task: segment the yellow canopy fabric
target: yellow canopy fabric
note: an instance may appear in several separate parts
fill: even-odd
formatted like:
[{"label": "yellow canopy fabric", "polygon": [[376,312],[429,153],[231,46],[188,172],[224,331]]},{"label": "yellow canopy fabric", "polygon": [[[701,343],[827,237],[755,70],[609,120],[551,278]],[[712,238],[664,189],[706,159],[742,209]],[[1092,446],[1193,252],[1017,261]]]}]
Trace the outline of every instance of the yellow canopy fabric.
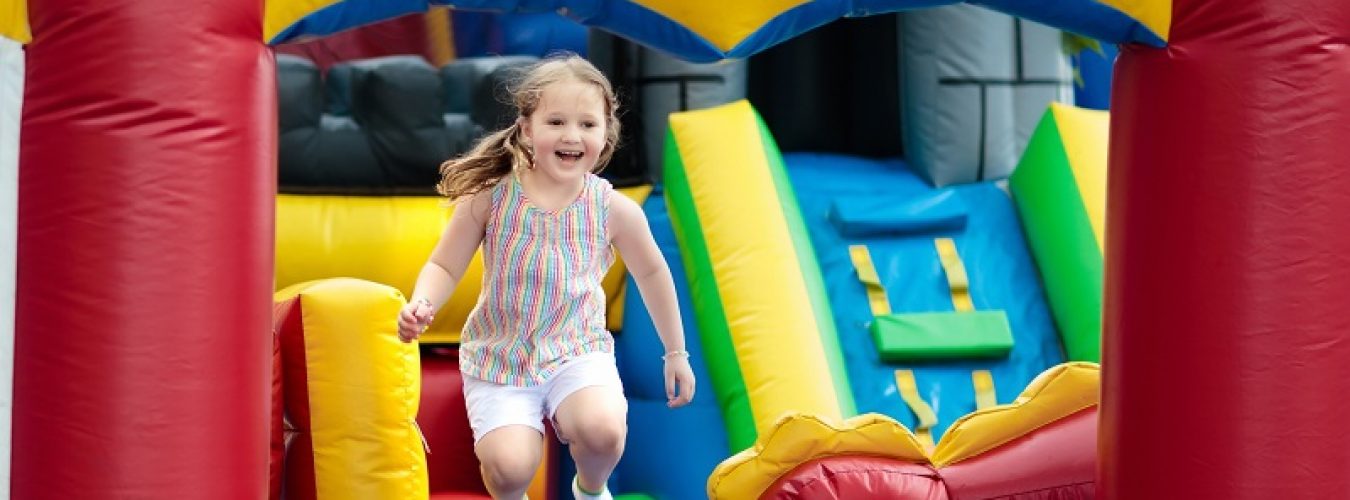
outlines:
[{"label": "yellow canopy fabric", "polygon": [[10,0],[0,5],[0,36],[25,44],[31,41],[31,34],[28,22],[26,0]]},{"label": "yellow canopy fabric", "polygon": [[772,19],[805,2],[801,0],[768,0],[746,1],[705,0],[633,0],[638,3],[682,25],[690,31],[709,41],[720,50],[728,51],[760,28]]}]

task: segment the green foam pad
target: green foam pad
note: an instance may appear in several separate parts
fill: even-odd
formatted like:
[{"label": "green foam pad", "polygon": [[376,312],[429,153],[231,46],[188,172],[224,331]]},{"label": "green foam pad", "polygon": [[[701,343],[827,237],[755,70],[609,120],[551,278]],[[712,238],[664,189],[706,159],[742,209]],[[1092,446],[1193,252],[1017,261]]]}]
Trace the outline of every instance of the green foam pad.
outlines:
[{"label": "green foam pad", "polygon": [[965,358],[986,358],[1006,356],[1013,346],[1013,338],[1006,314],[1002,311],[975,311],[967,312],[911,313],[892,314],[876,317],[870,327],[872,335],[882,360],[887,361],[939,360]]}]

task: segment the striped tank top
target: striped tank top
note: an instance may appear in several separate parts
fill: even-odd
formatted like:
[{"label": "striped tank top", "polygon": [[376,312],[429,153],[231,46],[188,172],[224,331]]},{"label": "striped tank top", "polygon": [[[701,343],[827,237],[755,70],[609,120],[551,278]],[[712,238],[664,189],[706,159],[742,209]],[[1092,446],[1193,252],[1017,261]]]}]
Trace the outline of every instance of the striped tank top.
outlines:
[{"label": "striped tank top", "polygon": [[482,243],[484,275],[478,301],[465,323],[460,351],[460,367],[464,374],[493,383],[526,387],[545,381],[563,362],[590,352],[613,352],[613,338],[606,329],[606,298],[601,281],[614,259],[606,228],[611,184],[596,175],[587,174],[581,193],[572,203],[549,213],[530,204],[515,174],[502,179],[491,191],[491,206]]}]

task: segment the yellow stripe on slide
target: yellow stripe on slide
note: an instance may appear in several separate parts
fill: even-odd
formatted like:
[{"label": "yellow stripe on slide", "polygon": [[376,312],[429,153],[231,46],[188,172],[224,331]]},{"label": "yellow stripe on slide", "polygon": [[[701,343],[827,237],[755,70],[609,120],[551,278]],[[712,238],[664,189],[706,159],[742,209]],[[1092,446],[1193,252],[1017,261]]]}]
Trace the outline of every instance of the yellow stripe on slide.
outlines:
[{"label": "yellow stripe on slide", "polygon": [[820,322],[833,319],[816,317],[777,192],[755,114],[746,100],[706,110],[673,114],[669,120],[690,182],[690,189],[702,229],[715,279],[758,434],[762,436],[779,417],[789,412],[811,413],[835,421],[843,418],[820,335]]},{"label": "yellow stripe on slide", "polygon": [[961,312],[969,312],[974,310],[973,302],[969,290],[969,279],[953,240],[949,238],[935,238],[935,245],[938,255],[949,285],[949,290],[955,310]]},{"label": "yellow stripe on slide", "polygon": [[869,303],[873,316],[877,317],[890,314],[889,300],[884,287],[880,281],[879,277],[872,260],[867,246],[854,244],[849,247],[850,256],[859,280],[864,284]]},{"label": "yellow stripe on slide", "polygon": [[1053,103],[1049,110],[1053,114],[1063,147],[1099,249],[1105,254],[1104,242],[1109,128],[1109,112],[1093,110]]},{"label": "yellow stripe on slide", "polygon": [[913,431],[919,442],[923,445],[925,450],[931,452],[934,448],[934,443],[932,438],[931,429],[937,422],[937,417],[931,406],[924,401],[918,391],[916,382],[912,370],[895,370],[895,377],[897,389],[903,400],[916,416],[916,425]]},{"label": "yellow stripe on slide", "polygon": [[976,403],[976,408],[980,410],[993,407],[997,405],[996,398],[996,394],[991,372],[988,370],[976,370],[972,372],[972,381],[974,388]]}]

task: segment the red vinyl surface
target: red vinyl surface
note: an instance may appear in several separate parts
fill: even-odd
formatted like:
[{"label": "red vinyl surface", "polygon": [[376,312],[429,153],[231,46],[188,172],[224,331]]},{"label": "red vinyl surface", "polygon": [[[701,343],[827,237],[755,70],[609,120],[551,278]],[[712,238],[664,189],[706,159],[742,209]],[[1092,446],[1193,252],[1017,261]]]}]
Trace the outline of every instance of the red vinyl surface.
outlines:
[{"label": "red vinyl surface", "polygon": [[939,472],[953,500],[969,500],[993,498],[1064,500],[1094,498],[1097,457],[1097,410],[1094,406],[1049,424],[1017,439],[969,459],[941,468]]},{"label": "red vinyl surface", "polygon": [[268,493],[270,343],[276,144],[275,66],[269,50],[261,43],[261,2],[182,2],[175,0],[30,0],[27,4],[34,41],[28,46],[20,154],[11,497],[25,499],[220,499],[265,498]]},{"label": "red vinyl surface", "polygon": [[946,490],[935,471],[929,466],[880,457],[862,456],[831,456],[810,461],[797,467],[783,476],[761,495],[760,499],[843,500],[881,498],[916,500],[945,500],[949,498]]},{"label": "red vinyl surface", "polygon": [[479,463],[475,455],[472,432],[469,426],[462,388],[462,380],[456,352],[449,349],[439,349],[424,353],[421,360],[422,378],[422,390],[417,421],[431,450],[427,457],[428,483],[431,492],[455,492],[487,495],[479,469]]},{"label": "red vinyl surface", "polygon": [[[271,381],[271,392],[269,417],[268,500],[279,500],[281,496],[282,481],[286,451],[285,406],[283,387],[284,376],[281,343],[282,326],[294,310],[298,313],[299,305],[299,297],[294,297],[289,300],[273,305],[273,313]],[[294,318],[298,318],[299,314],[294,314]]]},{"label": "red vinyl surface", "polygon": [[1346,306],[1350,291],[1350,138],[1350,3],[1343,0],[1175,0],[1169,48],[1124,47],[1117,63],[1112,102],[1099,484],[1105,499],[1198,498],[1343,498],[1350,487],[1350,435],[1344,428],[1350,405],[1350,317]]},{"label": "red vinyl surface", "polygon": [[283,477],[284,497],[290,500],[311,500],[317,498],[317,481],[314,458],[314,444],[308,383],[308,365],[306,355],[302,299],[297,296],[274,305],[274,326],[278,331],[280,348],[282,355],[281,365],[283,411],[291,433],[283,461]]},{"label": "red vinyl surface", "polygon": [[[463,392],[463,379],[459,368],[457,351],[451,348],[433,348],[423,351],[421,359],[422,387],[417,421],[431,451],[427,456],[428,484],[433,500],[444,498],[489,498],[481,477],[480,466],[475,453],[472,432],[469,425]],[[560,454],[568,451],[559,445],[550,422],[546,421],[543,445],[547,448],[545,473],[550,485],[557,480]],[[554,488],[548,487],[541,498],[533,494],[529,497],[534,500],[552,500],[555,496]]]}]

